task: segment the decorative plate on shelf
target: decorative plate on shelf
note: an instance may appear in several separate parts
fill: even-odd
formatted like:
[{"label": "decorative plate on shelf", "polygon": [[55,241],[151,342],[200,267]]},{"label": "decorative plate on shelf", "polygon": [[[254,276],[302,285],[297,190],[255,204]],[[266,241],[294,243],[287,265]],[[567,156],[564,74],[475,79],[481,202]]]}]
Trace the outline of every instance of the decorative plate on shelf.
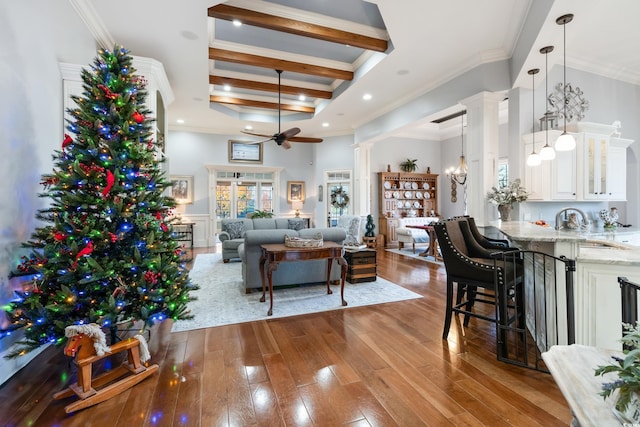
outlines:
[{"label": "decorative plate on shelf", "polygon": [[411,189],[411,182],[406,182],[404,186],[405,186],[405,189]]},{"label": "decorative plate on shelf", "polygon": [[385,191],[384,196],[387,199],[391,198],[391,192],[389,191]]},{"label": "decorative plate on shelf", "polygon": [[431,198],[431,195],[427,192],[425,192],[424,195],[425,198],[427,199]]},{"label": "decorative plate on shelf", "polygon": [[421,208],[421,206],[419,202],[417,201],[415,201],[413,205],[415,209],[416,208]]},{"label": "decorative plate on shelf", "polygon": [[417,190],[418,188],[418,184],[415,182],[414,181],[411,185],[411,187],[413,190]]},{"label": "decorative plate on shelf", "polygon": [[398,191],[394,191],[393,193],[393,197],[397,199],[398,198],[400,198],[400,192]]},{"label": "decorative plate on shelf", "polygon": [[424,188],[422,189],[428,190],[430,187],[429,183],[425,182],[424,182],[422,186]]},{"label": "decorative plate on shelf", "polygon": [[412,193],[410,191],[406,191],[404,194],[404,197],[407,198],[412,198]]},{"label": "decorative plate on shelf", "polygon": [[391,183],[389,181],[385,181],[384,184],[384,188],[386,189],[390,189],[391,187]]},{"label": "decorative plate on shelf", "polygon": [[418,191],[415,193],[415,197],[419,199],[422,199],[423,197],[423,196],[422,192]]},{"label": "decorative plate on shelf", "polygon": [[409,201],[405,201],[404,206],[406,208],[410,208],[411,206],[411,202]]},{"label": "decorative plate on shelf", "polygon": [[398,201],[397,204],[397,208],[403,208],[403,203],[402,201]]}]

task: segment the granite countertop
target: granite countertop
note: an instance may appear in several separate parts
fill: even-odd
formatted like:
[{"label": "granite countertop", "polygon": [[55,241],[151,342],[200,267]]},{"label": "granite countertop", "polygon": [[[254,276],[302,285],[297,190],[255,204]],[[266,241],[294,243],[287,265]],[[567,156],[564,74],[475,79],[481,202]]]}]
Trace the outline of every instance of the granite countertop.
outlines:
[{"label": "granite countertop", "polygon": [[497,228],[514,241],[565,242],[575,242],[579,247],[578,261],[587,261],[593,263],[629,265],[640,265],[640,231],[639,227],[619,228],[612,230],[605,230],[601,229],[584,232],[557,230],[549,226],[542,226],[527,222],[509,221],[505,222],[495,221],[490,224]]}]

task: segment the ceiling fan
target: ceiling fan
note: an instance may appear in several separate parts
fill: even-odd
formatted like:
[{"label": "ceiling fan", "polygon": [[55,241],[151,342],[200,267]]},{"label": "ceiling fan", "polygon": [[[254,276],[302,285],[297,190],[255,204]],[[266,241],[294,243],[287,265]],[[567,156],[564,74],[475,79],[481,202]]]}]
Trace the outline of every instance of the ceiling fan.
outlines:
[{"label": "ceiling fan", "polygon": [[296,127],[281,132],[281,76],[282,70],[275,70],[278,74],[278,133],[271,135],[260,134],[244,131],[240,131],[243,133],[255,136],[265,137],[269,139],[252,142],[248,144],[256,144],[273,140],[280,146],[286,149],[292,148],[290,142],[309,143],[319,143],[323,141],[321,138],[303,137],[296,137],[296,135],[302,131]]}]

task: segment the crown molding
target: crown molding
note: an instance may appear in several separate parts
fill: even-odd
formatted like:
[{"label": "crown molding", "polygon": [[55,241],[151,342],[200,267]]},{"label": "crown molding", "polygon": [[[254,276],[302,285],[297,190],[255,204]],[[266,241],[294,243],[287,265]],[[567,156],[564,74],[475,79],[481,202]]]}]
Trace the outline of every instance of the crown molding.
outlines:
[{"label": "crown molding", "polygon": [[166,74],[164,67],[162,63],[152,58],[133,56],[133,64],[139,74],[143,74],[152,78],[153,83],[155,84],[162,97],[165,108],[175,100],[175,97]]},{"label": "crown molding", "polygon": [[105,49],[112,49],[115,44],[115,41],[92,5],[89,0],[68,0],[71,4],[85,24],[86,26],[100,46]]}]

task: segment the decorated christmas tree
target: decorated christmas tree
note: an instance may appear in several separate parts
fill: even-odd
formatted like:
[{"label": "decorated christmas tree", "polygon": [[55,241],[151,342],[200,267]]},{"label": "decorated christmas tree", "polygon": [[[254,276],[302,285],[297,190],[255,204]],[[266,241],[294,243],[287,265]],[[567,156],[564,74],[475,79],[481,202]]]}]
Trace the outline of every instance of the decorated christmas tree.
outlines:
[{"label": "decorated christmas tree", "polygon": [[41,197],[51,198],[49,207],[39,211],[37,217],[44,225],[36,229],[25,246],[31,248],[31,255],[23,258],[19,270],[35,273],[30,286],[5,308],[11,320],[10,330],[23,329],[25,336],[8,356],[13,357],[32,350],[45,343],[62,344],[65,327],[74,324],[96,323],[113,331],[117,322],[142,320],[147,327],[165,319],[188,319],[189,292],[198,288],[190,282],[186,268],[180,260],[183,249],[174,239],[171,214],[176,201],[164,194],[170,184],[160,167],[152,137],[150,112],[143,104],[147,95],[144,79],[136,75],[127,49],[116,47],[113,52],[101,50],[90,68],[82,71],[83,95],[73,97],[78,107],[68,111],[72,118],[67,121],[67,130],[76,136],[65,135],[61,148],[53,153],[54,172],[43,176]]}]

